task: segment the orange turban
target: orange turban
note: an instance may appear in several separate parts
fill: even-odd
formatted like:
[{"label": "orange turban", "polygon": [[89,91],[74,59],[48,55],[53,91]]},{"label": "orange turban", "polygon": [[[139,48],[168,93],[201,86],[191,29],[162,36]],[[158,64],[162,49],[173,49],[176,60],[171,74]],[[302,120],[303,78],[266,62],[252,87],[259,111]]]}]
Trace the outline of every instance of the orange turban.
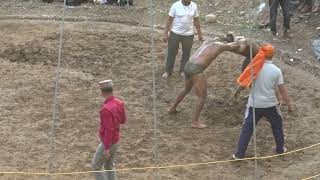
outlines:
[{"label": "orange turban", "polygon": [[268,58],[269,57],[273,55],[274,51],[274,47],[270,44],[265,44],[265,45],[261,47],[261,49],[265,54]]},{"label": "orange turban", "polygon": [[252,60],[251,62],[246,68],[237,80],[238,84],[243,87],[247,88],[251,85],[252,81],[251,76],[251,71],[253,65],[253,79],[256,79],[257,76],[261,70],[264,64],[265,59],[268,57],[272,56],[274,52],[274,49],[272,45],[271,44],[267,44],[261,47],[260,47],[259,51],[256,55]]}]

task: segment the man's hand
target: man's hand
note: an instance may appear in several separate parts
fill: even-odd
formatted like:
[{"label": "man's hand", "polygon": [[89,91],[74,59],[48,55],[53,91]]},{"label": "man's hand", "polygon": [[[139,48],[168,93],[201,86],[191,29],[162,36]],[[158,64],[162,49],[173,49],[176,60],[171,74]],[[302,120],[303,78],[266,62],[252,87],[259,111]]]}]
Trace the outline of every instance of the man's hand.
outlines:
[{"label": "man's hand", "polygon": [[109,149],[104,151],[104,155],[106,159],[109,159],[110,155],[110,150]]},{"label": "man's hand", "polygon": [[281,99],[278,100],[279,106],[287,105],[287,103]]},{"label": "man's hand", "polygon": [[233,96],[235,99],[238,99],[240,92],[238,91],[236,91]]},{"label": "man's hand", "polygon": [[171,30],[171,26],[174,19],[174,17],[168,16],[167,22],[164,30],[163,39],[164,42],[167,43],[169,35],[168,35]]},{"label": "man's hand", "polygon": [[293,112],[293,109],[291,100],[288,94],[287,88],[282,84],[280,85],[278,85],[279,92],[281,96],[281,100],[283,100],[286,104],[288,108],[288,112],[290,113]]},{"label": "man's hand", "polygon": [[204,41],[202,33],[199,33],[198,36],[199,41],[203,42]]},{"label": "man's hand", "polygon": [[238,86],[236,92],[234,94],[234,98],[236,98],[237,99],[241,91],[243,91],[245,88],[241,86]]},{"label": "man's hand", "polygon": [[167,43],[168,41],[168,36],[169,38],[168,33],[165,32],[163,36],[163,42]]},{"label": "man's hand", "polygon": [[291,113],[293,112],[293,108],[291,104],[288,104],[288,112]]}]

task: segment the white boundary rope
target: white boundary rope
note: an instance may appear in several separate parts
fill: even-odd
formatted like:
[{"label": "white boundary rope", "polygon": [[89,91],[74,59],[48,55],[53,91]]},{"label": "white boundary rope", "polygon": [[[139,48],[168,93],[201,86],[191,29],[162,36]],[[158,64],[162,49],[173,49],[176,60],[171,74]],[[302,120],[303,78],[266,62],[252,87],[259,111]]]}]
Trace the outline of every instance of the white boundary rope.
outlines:
[{"label": "white boundary rope", "polygon": [[[59,88],[60,72],[60,67],[62,58],[63,46],[63,40],[64,26],[64,22],[67,5],[66,7],[66,0],[64,0],[64,4],[62,18],[60,26],[60,37],[59,48],[58,61],[56,69],[56,76],[54,86],[54,94],[53,105],[52,120],[52,124],[50,130],[49,149],[48,168],[50,174],[52,174],[54,171],[53,163],[54,153],[54,138],[56,125],[58,120],[57,116],[58,110],[57,111],[58,99]],[[50,175],[48,179],[51,180],[51,176]]]},{"label": "white boundary rope", "polygon": [[156,75],[155,70],[156,72],[156,66],[154,54],[154,17],[155,13],[154,2],[153,0],[150,0],[150,11],[149,11],[151,14],[150,18],[151,22],[151,53],[152,69],[153,89],[153,94],[152,92],[153,100],[153,117],[154,131],[153,129],[154,135],[154,143],[153,150],[155,167],[157,167],[154,170],[154,179],[156,180],[160,180],[159,172],[158,168],[159,164],[158,147],[158,126],[156,101],[157,97],[156,94]]}]

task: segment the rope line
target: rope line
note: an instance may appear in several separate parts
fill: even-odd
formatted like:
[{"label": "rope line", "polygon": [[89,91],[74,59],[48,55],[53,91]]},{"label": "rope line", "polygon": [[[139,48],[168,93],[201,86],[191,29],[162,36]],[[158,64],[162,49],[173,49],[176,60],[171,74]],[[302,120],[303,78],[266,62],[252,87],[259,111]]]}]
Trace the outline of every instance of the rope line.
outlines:
[{"label": "rope line", "polygon": [[320,177],[320,174],[316,175],[306,178],[300,180],[307,180],[312,179],[318,177]]},{"label": "rope line", "polygon": [[[49,173],[53,173],[53,167],[54,147],[54,138],[55,130],[57,122],[57,117],[58,109],[57,111],[58,99],[59,88],[60,72],[60,67],[62,58],[63,46],[63,40],[64,26],[64,22],[66,10],[66,0],[64,0],[63,12],[62,17],[60,28],[60,36],[59,49],[57,66],[56,71],[56,78],[54,86],[54,92],[53,105],[52,120],[52,124],[50,130],[49,149],[48,165],[48,169]],[[49,179],[51,179],[50,176]]]},{"label": "rope line", "polygon": [[158,145],[158,129],[157,110],[156,104],[157,99],[156,92],[156,66],[154,54],[154,14],[155,16],[154,1],[152,0],[150,0],[150,10],[151,14],[150,18],[151,22],[150,24],[151,28],[151,52],[152,72],[152,84],[153,88],[152,92],[153,100],[153,134],[154,138],[153,143],[153,151],[155,167],[154,170],[154,179],[159,180],[160,180],[160,178],[158,168],[159,164]]},{"label": "rope line", "polygon": [[[57,111],[59,89],[60,71],[60,67],[62,58],[63,46],[63,42],[64,26],[66,7],[66,0],[64,0],[64,5],[63,12],[61,20],[60,33],[60,37],[59,50],[58,61],[56,69],[56,78],[54,86],[53,113],[52,111],[52,125],[50,131],[49,147],[48,172],[19,172],[21,171],[13,172],[0,172],[0,174],[28,175],[50,176],[49,178],[53,176],[69,175],[82,174],[89,174],[99,172],[109,172],[113,171],[118,172],[123,171],[146,170],[155,170],[155,179],[160,180],[158,169],[169,169],[178,168],[199,166],[204,165],[209,165],[236,162],[254,160],[255,162],[255,177],[257,177],[257,160],[264,160],[287,155],[306,150],[320,145],[320,143],[315,144],[302,148],[284,153],[260,157],[257,157],[256,146],[256,125],[254,97],[254,93],[252,94],[253,98],[253,123],[254,145],[254,157],[246,158],[235,160],[226,160],[205,162],[184,164],[173,165],[163,166],[159,166],[158,153],[157,148],[158,150],[158,129],[157,124],[158,124],[156,112],[156,84],[154,50],[154,4],[153,0],[150,0],[152,16],[151,14],[151,53],[153,84],[153,106],[154,128],[154,145],[153,149],[155,166],[154,166],[127,168],[112,170],[88,171],[63,172],[54,173],[53,167],[54,147],[54,138],[55,130],[58,118],[57,119],[58,109]],[[252,89],[254,89],[253,67],[252,65],[251,70]],[[252,43],[250,37],[250,61],[252,61]],[[320,176],[320,174],[315,175],[301,180],[306,180],[315,178]],[[127,1],[127,5],[129,8],[129,0],[125,0]]]},{"label": "rope line", "polygon": [[[13,174],[34,175],[41,175],[52,176],[67,175],[84,174],[88,174],[98,172],[109,172],[113,171],[117,172],[124,171],[148,170],[161,169],[169,169],[187,167],[197,166],[204,165],[209,165],[226,163],[235,162],[245,161],[254,160],[264,160],[287,155],[291,154],[305,150],[310,149],[314,147],[320,146],[320,142],[306,147],[291,151],[280,154],[270,155],[269,156],[255,157],[245,158],[237,160],[229,160],[213,161],[197,163],[181,164],[176,165],[160,166],[152,166],[142,167],[126,168],[111,170],[92,171],[64,172],[59,173],[55,173],[27,172],[0,172],[0,174]],[[318,175],[312,177],[312,178],[320,176],[320,174]]]}]

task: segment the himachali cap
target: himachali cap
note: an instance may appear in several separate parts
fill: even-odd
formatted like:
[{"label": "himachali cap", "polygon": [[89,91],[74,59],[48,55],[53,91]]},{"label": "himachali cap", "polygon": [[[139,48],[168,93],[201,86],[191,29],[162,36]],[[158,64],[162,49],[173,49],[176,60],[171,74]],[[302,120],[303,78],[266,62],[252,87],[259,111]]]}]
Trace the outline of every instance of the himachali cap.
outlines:
[{"label": "himachali cap", "polygon": [[100,89],[106,88],[113,87],[113,83],[112,80],[105,80],[100,82],[99,83]]}]

